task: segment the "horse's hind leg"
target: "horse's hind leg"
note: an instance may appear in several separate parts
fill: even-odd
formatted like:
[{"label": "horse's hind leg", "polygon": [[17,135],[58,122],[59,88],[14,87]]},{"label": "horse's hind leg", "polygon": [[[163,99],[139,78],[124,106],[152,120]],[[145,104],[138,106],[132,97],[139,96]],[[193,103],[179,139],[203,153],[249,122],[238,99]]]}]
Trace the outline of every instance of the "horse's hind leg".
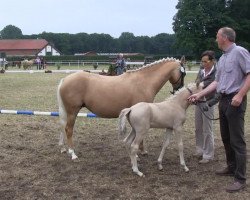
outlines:
[{"label": "horse's hind leg", "polygon": [[[61,111],[59,115],[61,130],[59,140],[59,145],[61,148],[61,153],[63,153],[67,151],[64,145],[65,139],[65,129],[67,121],[67,119],[65,111],[61,109]],[[60,111],[60,108],[59,109]]]},{"label": "horse's hind leg", "polygon": [[149,153],[145,150],[144,141],[142,140],[139,146],[140,154],[142,155],[146,155]]},{"label": "horse's hind leg", "polygon": [[64,145],[64,139],[65,141],[64,137],[65,139],[65,134],[64,129],[62,132],[61,130],[59,141],[59,146],[61,146],[61,153],[63,153],[67,151]]},{"label": "horse's hind leg", "polygon": [[[131,146],[131,145],[135,138],[136,134],[135,130],[132,126],[132,129],[128,136],[123,140],[124,142],[130,146]],[[136,155],[137,160],[139,161],[140,160],[138,155]],[[147,151],[145,154],[141,154],[143,155],[147,154]],[[141,143],[140,143],[139,148],[140,150],[140,147]]]},{"label": "horse's hind leg", "polygon": [[163,169],[162,163],[163,157],[165,153],[165,151],[170,142],[171,137],[171,133],[169,129],[166,129],[166,139],[164,143],[160,154],[157,161],[158,163],[158,169],[161,170]]},{"label": "horse's hind leg", "polygon": [[139,171],[138,167],[137,158],[137,154],[139,149],[139,145],[143,139],[144,134],[142,133],[144,132],[136,132],[136,136],[134,140],[131,145],[131,150],[130,155],[132,167],[133,172],[140,176],[141,177],[145,175],[143,173]]},{"label": "horse's hind leg", "polygon": [[67,142],[69,149],[68,148],[68,152],[71,156],[73,161],[74,160],[78,158],[75,153],[73,147],[73,139],[72,141],[73,130],[76,118],[76,115],[70,114],[68,114],[67,121],[65,129],[66,134],[67,138]]},{"label": "horse's hind leg", "polygon": [[185,172],[188,172],[189,170],[185,163],[183,152],[183,143],[181,135],[182,131],[182,127],[177,127],[179,128],[175,129],[176,138],[177,138],[178,147],[179,151],[180,163],[184,168]]}]

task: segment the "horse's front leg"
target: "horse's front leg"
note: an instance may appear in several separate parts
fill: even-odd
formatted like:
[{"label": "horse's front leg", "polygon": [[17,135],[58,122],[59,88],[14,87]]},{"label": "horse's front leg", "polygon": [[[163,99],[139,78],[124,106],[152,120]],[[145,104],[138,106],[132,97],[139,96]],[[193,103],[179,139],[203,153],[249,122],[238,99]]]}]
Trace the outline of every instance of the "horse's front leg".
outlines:
[{"label": "horse's front leg", "polygon": [[185,163],[183,152],[183,147],[182,134],[181,136],[183,129],[182,131],[182,126],[179,126],[179,127],[175,129],[175,132],[177,140],[178,147],[179,151],[180,163],[184,168],[185,172],[188,172],[189,170]]},{"label": "horse's front leg", "polygon": [[163,142],[163,146],[160,154],[157,161],[158,163],[158,169],[161,170],[163,169],[162,163],[163,157],[165,153],[165,151],[170,142],[171,134],[172,132],[168,129],[166,129],[166,139],[164,143]]}]

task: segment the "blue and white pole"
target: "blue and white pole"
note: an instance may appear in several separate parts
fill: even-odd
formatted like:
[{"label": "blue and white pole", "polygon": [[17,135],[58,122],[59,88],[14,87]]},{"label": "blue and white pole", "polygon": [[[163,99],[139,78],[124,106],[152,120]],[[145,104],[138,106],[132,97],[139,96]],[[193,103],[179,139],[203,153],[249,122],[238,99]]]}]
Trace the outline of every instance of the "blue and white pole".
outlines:
[{"label": "blue and white pole", "polygon": [[[22,110],[0,110],[0,114],[7,114],[24,115],[36,115],[53,116],[59,116],[59,112],[46,112],[38,111]],[[98,117],[93,113],[78,113],[78,115],[76,116],[82,117],[93,118]]]}]

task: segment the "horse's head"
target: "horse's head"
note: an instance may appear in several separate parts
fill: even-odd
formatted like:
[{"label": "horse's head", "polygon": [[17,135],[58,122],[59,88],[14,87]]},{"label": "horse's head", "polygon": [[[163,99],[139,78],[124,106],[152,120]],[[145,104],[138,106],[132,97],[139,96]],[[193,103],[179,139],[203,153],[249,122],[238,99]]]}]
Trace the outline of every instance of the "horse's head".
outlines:
[{"label": "horse's head", "polygon": [[184,77],[186,76],[186,72],[184,64],[185,62],[185,58],[186,57],[182,56],[181,61],[180,60],[179,65],[177,69],[175,70],[173,70],[172,74],[169,80],[172,85],[173,89],[173,91],[171,93],[173,94],[178,90],[184,86]]}]

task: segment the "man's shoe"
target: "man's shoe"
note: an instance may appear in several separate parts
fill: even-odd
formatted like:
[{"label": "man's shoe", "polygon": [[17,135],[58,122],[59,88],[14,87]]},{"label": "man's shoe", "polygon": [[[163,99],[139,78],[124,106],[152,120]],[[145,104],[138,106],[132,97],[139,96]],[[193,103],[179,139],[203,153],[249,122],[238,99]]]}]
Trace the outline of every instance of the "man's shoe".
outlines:
[{"label": "man's shoe", "polygon": [[234,176],[234,172],[228,169],[230,168],[227,167],[221,170],[216,171],[215,174],[221,176]]},{"label": "man's shoe", "polygon": [[208,159],[203,158],[203,159],[199,161],[199,164],[205,164],[210,162],[210,160]]},{"label": "man's shoe", "polygon": [[245,183],[241,183],[237,181],[234,182],[234,183],[226,188],[226,191],[230,193],[237,192],[243,189],[244,187],[245,189],[246,184]]}]

